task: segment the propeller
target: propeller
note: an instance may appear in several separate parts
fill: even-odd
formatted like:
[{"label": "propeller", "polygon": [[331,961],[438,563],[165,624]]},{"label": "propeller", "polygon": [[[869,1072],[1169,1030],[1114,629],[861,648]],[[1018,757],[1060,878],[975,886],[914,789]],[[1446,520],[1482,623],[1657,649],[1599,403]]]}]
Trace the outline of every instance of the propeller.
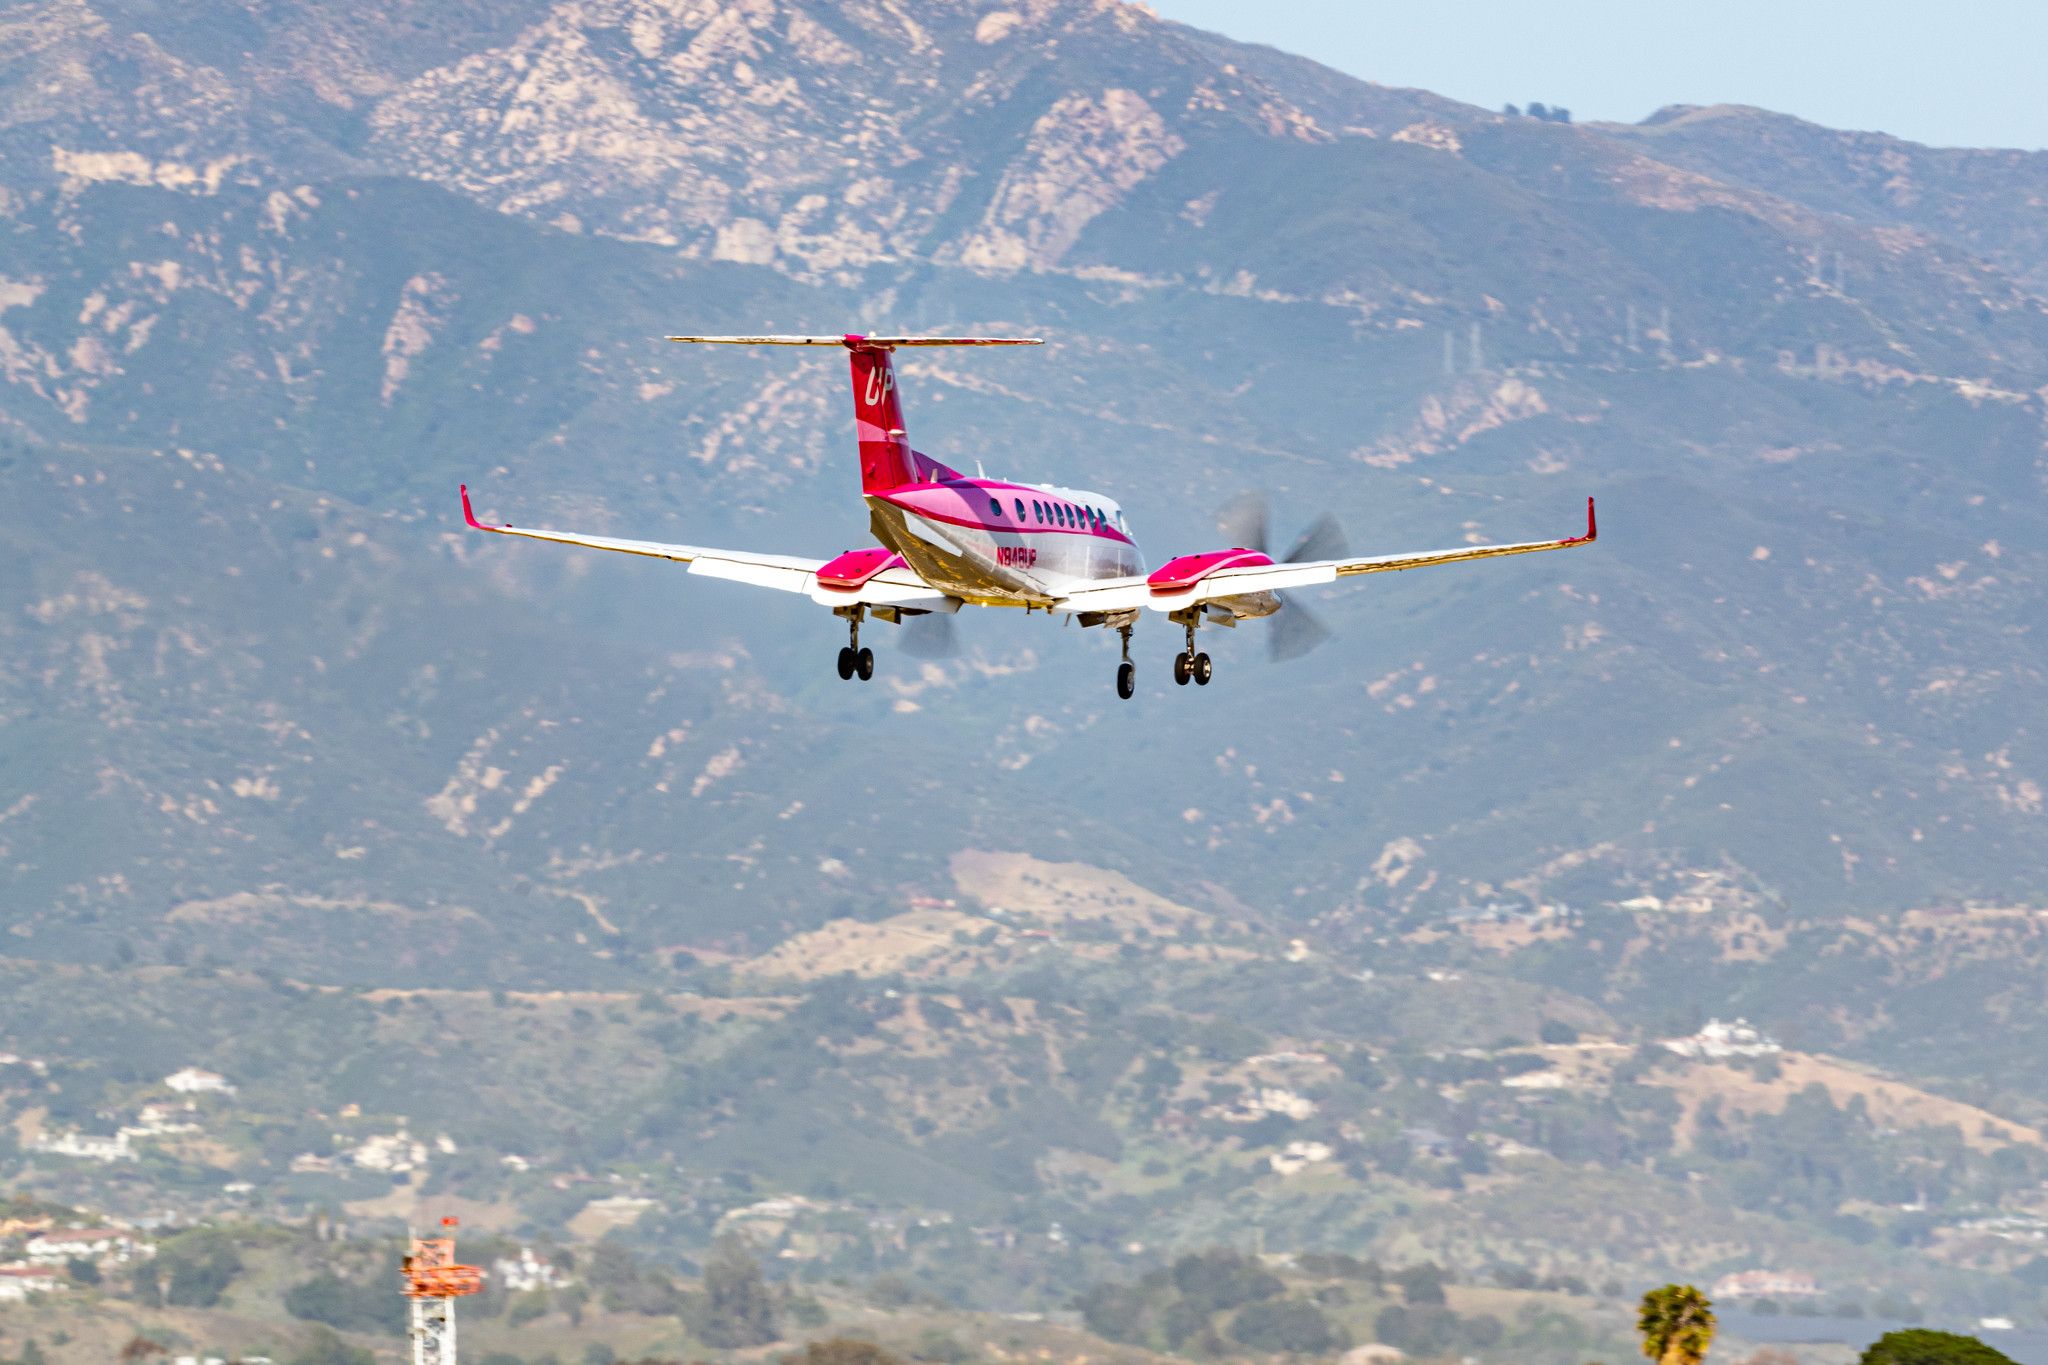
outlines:
[{"label": "propeller", "polygon": [[[1278,662],[1302,657],[1333,635],[1316,615],[1297,602],[1289,602],[1284,594],[1280,595],[1284,608],[1272,617],[1268,643],[1269,657]],[[1251,490],[1234,497],[1216,513],[1217,530],[1235,545],[1269,555],[1270,504],[1265,494]],[[1278,560],[1287,563],[1343,558],[1349,547],[1343,531],[1333,515],[1325,513],[1310,524]]]},{"label": "propeller", "polygon": [[950,613],[929,612],[919,615],[904,615],[902,623],[901,646],[904,652],[913,657],[930,660],[949,658],[958,653],[958,638],[953,617]]}]

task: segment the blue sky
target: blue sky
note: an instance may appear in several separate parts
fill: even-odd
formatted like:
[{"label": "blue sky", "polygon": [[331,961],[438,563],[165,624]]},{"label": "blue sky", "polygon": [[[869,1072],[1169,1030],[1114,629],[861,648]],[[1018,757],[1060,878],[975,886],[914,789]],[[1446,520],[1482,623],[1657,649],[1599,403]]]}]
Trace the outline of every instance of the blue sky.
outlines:
[{"label": "blue sky", "polygon": [[2048,0],[1546,0],[1146,0],[1162,16],[1316,58],[1329,66],[1384,84],[1421,87],[1486,107],[1534,101],[1567,106],[1576,118],[1636,121],[1666,103],[1739,103],[1759,105],[1836,127],[1877,130],[1936,145],[2048,148]]}]

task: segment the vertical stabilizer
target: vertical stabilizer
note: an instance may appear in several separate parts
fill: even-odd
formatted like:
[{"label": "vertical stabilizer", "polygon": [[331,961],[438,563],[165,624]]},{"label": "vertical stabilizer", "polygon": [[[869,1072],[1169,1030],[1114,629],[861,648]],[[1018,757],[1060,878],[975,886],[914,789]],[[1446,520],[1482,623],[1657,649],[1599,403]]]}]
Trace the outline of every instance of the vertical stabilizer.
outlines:
[{"label": "vertical stabilizer", "polygon": [[862,489],[863,493],[881,492],[917,481],[917,466],[907,438],[891,348],[851,334],[843,340],[849,352]]}]

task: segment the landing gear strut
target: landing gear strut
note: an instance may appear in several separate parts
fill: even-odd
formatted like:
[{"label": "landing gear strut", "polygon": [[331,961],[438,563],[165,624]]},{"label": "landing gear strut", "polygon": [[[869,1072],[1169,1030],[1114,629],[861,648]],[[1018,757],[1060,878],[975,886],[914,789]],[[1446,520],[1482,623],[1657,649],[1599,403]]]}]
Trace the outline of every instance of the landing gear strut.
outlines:
[{"label": "landing gear strut", "polygon": [[857,676],[863,681],[869,681],[874,676],[875,662],[872,650],[859,644],[859,630],[862,617],[862,607],[838,608],[836,612],[849,622],[849,644],[840,650],[837,657],[837,671],[841,680],[849,680]]},{"label": "landing gear strut", "polygon": [[1117,627],[1121,643],[1122,657],[1116,673],[1116,688],[1118,696],[1124,700],[1130,700],[1135,694],[1135,667],[1129,656],[1133,626],[1127,623]]},{"label": "landing gear strut", "polygon": [[1177,613],[1176,617],[1186,630],[1186,650],[1175,657],[1173,671],[1176,684],[1184,686],[1192,680],[1198,685],[1207,686],[1213,674],[1213,666],[1209,655],[1196,651],[1196,631],[1199,618],[1191,613]]}]

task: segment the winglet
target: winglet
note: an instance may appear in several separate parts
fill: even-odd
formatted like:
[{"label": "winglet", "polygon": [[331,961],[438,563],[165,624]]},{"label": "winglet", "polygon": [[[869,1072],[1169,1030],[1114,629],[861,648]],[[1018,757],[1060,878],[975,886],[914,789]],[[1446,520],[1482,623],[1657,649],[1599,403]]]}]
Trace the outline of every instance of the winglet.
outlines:
[{"label": "winglet", "polygon": [[460,486],[461,499],[465,520],[468,526],[474,529],[486,531],[494,531],[500,528],[482,523],[474,516],[466,484]]},{"label": "winglet", "polygon": [[1585,535],[1570,540],[1564,543],[1573,545],[1591,543],[1597,540],[1597,525],[1595,515],[1595,503],[1594,498],[1589,496],[1587,502],[1587,523]]}]

